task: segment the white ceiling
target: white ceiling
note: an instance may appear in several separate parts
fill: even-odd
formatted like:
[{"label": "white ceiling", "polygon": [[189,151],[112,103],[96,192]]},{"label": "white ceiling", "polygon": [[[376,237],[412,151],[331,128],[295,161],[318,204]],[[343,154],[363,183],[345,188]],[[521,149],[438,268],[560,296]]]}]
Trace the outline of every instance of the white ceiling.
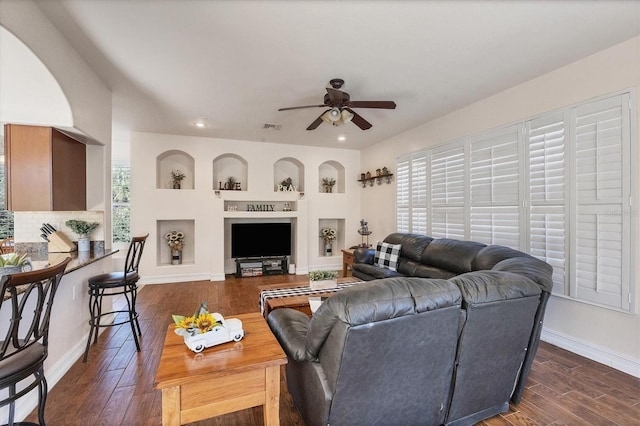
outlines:
[{"label": "white ceiling", "polygon": [[[112,0],[38,0],[39,6],[114,93],[114,140],[127,141],[129,131],[136,131],[360,149],[640,34],[640,2],[615,0],[523,1],[312,1]],[[364,132],[351,123],[337,128],[324,124],[312,132],[304,129],[325,110],[318,108],[279,112],[277,108],[321,103],[329,79],[342,77],[352,100],[394,100],[398,105],[396,110],[357,109],[374,127]],[[197,130],[191,123],[207,116],[209,127]],[[281,131],[263,129],[264,123],[281,124]],[[346,135],[346,142],[337,142],[337,135]]]}]

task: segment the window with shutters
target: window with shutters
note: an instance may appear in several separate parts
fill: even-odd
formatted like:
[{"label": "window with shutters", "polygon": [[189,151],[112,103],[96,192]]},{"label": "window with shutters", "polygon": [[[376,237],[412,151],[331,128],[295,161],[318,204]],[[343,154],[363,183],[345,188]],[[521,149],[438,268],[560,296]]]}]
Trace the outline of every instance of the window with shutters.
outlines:
[{"label": "window with shutters", "polygon": [[468,239],[485,243],[503,245],[523,250],[553,266],[554,294],[625,311],[632,311],[635,270],[631,264],[632,234],[631,194],[639,192],[631,177],[631,136],[635,115],[631,113],[631,93],[622,93],[546,114],[503,128],[409,155],[398,160],[398,231],[423,233],[438,238]]}]

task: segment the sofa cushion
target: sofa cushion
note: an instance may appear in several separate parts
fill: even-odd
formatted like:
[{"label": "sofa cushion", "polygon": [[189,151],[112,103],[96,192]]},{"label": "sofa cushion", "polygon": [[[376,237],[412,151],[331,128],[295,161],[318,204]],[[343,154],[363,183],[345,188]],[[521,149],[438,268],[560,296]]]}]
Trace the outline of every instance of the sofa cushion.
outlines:
[{"label": "sofa cushion", "polygon": [[472,263],[472,270],[491,270],[495,265],[503,260],[516,257],[529,257],[529,255],[525,253],[505,246],[495,245],[490,245],[481,249],[477,254]]},{"label": "sofa cushion", "polygon": [[421,256],[425,249],[434,238],[423,235],[406,233],[392,233],[385,238],[383,242],[402,245],[402,257],[405,258],[416,261],[420,261]]},{"label": "sofa cushion", "polygon": [[471,241],[463,241],[443,238],[433,240],[425,249],[421,258],[421,263],[459,273],[464,273],[472,271],[472,263],[478,252],[487,245]]},{"label": "sofa cushion", "polygon": [[498,271],[475,271],[460,275],[449,280],[458,286],[467,305],[474,305],[506,300],[516,299],[540,295],[542,291],[539,285],[527,277],[510,272]]},{"label": "sofa cushion", "polygon": [[353,326],[430,311],[451,306],[460,306],[461,300],[460,290],[451,282],[444,280],[427,280],[420,278],[401,277],[382,280],[376,280],[361,286],[353,286],[345,289],[326,300],[316,312],[310,322],[306,338],[306,349],[307,359],[316,360],[320,350],[337,322],[341,322]]},{"label": "sofa cushion", "polygon": [[503,271],[512,273],[527,277],[539,285],[543,287],[543,290],[550,293],[553,287],[553,268],[547,263],[531,256],[527,256],[525,257],[505,259],[494,266],[492,271]]},{"label": "sofa cushion", "polygon": [[380,267],[389,269],[393,271],[397,271],[397,264],[401,249],[401,244],[393,244],[382,242],[378,242],[374,259],[374,264]]},{"label": "sofa cushion", "polygon": [[354,272],[354,276],[356,276],[366,280],[388,278],[393,277],[404,276],[400,273],[386,268],[382,268],[374,265],[366,264],[362,264],[354,263],[352,266]]}]

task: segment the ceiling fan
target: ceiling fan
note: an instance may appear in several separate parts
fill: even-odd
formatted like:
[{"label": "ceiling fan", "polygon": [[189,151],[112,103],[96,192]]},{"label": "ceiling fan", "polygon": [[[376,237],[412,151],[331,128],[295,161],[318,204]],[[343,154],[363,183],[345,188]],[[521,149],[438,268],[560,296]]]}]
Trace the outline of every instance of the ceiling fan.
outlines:
[{"label": "ceiling fan", "polygon": [[340,79],[334,79],[330,80],[330,87],[326,88],[327,92],[324,96],[324,103],[319,105],[311,105],[285,108],[281,108],[277,111],[283,111],[307,108],[324,107],[330,107],[308,126],[306,130],[314,130],[324,121],[335,126],[343,125],[351,121],[363,130],[371,129],[371,124],[351,108],[355,108],[396,109],[396,104],[392,101],[351,101],[349,93],[340,90],[344,84],[344,80]]}]

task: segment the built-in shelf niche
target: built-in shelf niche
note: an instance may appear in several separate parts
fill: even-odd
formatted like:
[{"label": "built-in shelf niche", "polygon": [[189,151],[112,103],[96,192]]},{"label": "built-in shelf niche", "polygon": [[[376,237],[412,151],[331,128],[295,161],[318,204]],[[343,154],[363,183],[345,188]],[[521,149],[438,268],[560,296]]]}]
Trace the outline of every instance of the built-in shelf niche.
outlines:
[{"label": "built-in shelf niche", "polygon": [[171,264],[171,250],[165,237],[171,231],[178,231],[183,232],[185,236],[184,241],[184,246],[182,254],[182,265],[189,264],[194,264],[195,254],[195,240],[196,236],[195,229],[195,221],[188,219],[176,220],[157,220],[157,266],[181,266]]},{"label": "built-in shelf niche", "polygon": [[345,245],[345,219],[329,218],[320,218],[318,226],[318,255],[325,257],[325,243],[322,237],[323,228],[333,228],[336,232],[336,239],[332,245],[332,257],[338,256],[342,256],[341,250]]},{"label": "built-in shelf niche", "polygon": [[336,193],[345,193],[345,169],[343,165],[336,161],[331,160],[323,163],[319,166],[319,192],[323,193],[328,192],[323,183],[324,178],[335,180],[335,184],[333,187],[331,192]]},{"label": "built-in shelf niche", "polygon": [[292,184],[297,192],[304,192],[304,166],[298,159],[287,157],[279,160],[274,163],[274,191],[279,192],[279,186],[284,181],[291,177]]},{"label": "built-in shelf niche", "polygon": [[219,156],[214,159],[212,168],[213,182],[213,190],[237,190],[230,187],[229,180],[230,177],[234,178],[239,185],[241,191],[248,191],[248,164],[246,160],[240,156],[235,154],[227,153]]},{"label": "built-in shelf niche", "polygon": [[185,177],[181,182],[181,189],[194,189],[195,163],[194,159],[191,155],[179,150],[170,150],[159,155],[156,160],[156,165],[157,177],[156,188],[161,189],[173,189],[172,171],[179,171],[184,173]]}]

